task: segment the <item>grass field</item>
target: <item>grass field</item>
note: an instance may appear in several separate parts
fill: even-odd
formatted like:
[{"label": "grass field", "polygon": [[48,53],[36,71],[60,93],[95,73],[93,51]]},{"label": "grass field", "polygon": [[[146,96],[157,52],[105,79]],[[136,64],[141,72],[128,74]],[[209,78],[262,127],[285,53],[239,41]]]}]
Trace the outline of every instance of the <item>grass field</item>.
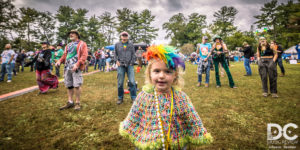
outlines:
[{"label": "grass field", "polygon": [[[81,102],[83,107],[80,112],[76,112],[72,109],[63,111],[57,109],[67,101],[66,89],[61,83],[58,90],[52,90],[46,94],[37,96],[38,91],[0,102],[0,149],[62,149],[66,150],[71,149],[134,149],[134,146],[129,141],[120,136],[118,132],[119,124],[126,116],[131,106],[130,97],[126,94],[125,101],[122,105],[116,105],[117,97],[117,72],[105,73],[102,72],[84,77],[84,82]],[[230,69],[238,89],[229,89],[227,77],[221,77],[222,87],[217,89],[215,85],[214,71],[211,72],[210,88],[200,87],[196,87],[197,80],[196,65],[187,65],[187,69],[184,76],[185,82],[185,86],[183,91],[189,95],[205,126],[214,138],[214,143],[208,146],[200,147],[190,146],[189,149],[268,149],[267,140],[267,123],[276,123],[282,126],[288,123],[294,123],[300,126],[300,121],[299,117],[300,111],[300,65],[292,65],[284,64],[286,68],[287,74],[285,77],[278,77],[278,94],[281,98],[275,99],[268,97],[262,97],[260,78],[257,71],[257,65],[252,65],[253,76],[249,77],[244,77],[245,71],[242,63],[232,63]],[[36,85],[34,74],[27,71],[13,79],[13,82],[9,84],[5,82],[0,83],[0,94],[2,94],[34,85]],[[135,75],[140,87],[144,84],[144,76],[142,72]],[[293,132],[300,136],[299,128]],[[300,148],[299,143],[297,148]]]}]

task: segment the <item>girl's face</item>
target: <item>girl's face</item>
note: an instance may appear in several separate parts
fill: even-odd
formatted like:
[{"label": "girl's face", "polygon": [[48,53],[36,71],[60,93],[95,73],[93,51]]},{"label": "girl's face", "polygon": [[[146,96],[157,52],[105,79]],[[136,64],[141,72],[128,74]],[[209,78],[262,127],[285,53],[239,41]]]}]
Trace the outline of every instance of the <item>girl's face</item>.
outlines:
[{"label": "girl's face", "polygon": [[157,91],[162,93],[166,93],[170,91],[172,85],[176,77],[176,74],[174,70],[172,69],[167,68],[166,64],[162,61],[160,60],[156,60],[158,61],[154,61],[151,67],[150,74],[150,78],[152,83],[156,88]]}]

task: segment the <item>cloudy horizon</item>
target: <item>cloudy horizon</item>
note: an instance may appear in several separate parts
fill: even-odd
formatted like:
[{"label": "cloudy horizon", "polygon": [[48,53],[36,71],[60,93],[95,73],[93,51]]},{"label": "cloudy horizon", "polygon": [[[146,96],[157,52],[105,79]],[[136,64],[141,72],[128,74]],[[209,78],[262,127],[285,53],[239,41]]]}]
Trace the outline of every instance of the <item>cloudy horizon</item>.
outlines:
[{"label": "cloudy horizon", "polygon": [[[89,11],[87,17],[94,15],[99,16],[106,11],[110,12],[115,17],[117,9],[128,8],[131,10],[140,12],[145,9],[149,9],[155,17],[155,21],[153,23],[153,27],[159,28],[158,35],[152,43],[159,44],[168,44],[170,41],[170,39],[165,39],[166,31],[162,29],[162,24],[168,21],[170,17],[174,15],[179,13],[183,13],[186,17],[192,13],[198,13],[207,16],[206,22],[208,24],[212,23],[213,17],[214,12],[218,11],[222,6],[231,6],[235,7],[238,11],[235,21],[235,26],[237,26],[239,30],[245,31],[249,31],[252,24],[256,21],[253,16],[262,13],[258,10],[263,6],[263,4],[272,1],[270,0],[227,0],[222,1],[214,0],[151,0],[111,0],[107,1],[103,0],[84,0],[84,4],[81,0],[16,0],[12,3],[18,8],[25,7],[29,7],[37,9],[39,11],[48,11],[56,15],[58,8],[62,5],[66,5],[70,6],[75,9],[81,8],[85,8]],[[279,0],[278,4],[279,3],[285,3],[289,0]]]}]

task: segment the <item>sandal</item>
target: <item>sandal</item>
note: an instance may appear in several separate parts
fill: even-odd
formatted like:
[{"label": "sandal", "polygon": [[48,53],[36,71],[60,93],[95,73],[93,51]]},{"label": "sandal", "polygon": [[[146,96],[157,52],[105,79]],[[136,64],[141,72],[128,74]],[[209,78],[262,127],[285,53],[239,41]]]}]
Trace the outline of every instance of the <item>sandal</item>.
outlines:
[{"label": "sandal", "polygon": [[79,111],[81,108],[80,103],[75,103],[75,105],[74,110]]}]

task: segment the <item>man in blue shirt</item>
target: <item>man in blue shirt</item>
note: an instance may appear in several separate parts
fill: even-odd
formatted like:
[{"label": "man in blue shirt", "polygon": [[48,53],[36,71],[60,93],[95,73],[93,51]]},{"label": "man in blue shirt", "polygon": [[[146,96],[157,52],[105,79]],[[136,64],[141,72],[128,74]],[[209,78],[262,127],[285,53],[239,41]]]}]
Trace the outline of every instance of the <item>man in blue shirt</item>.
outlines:
[{"label": "man in blue shirt", "polygon": [[1,74],[0,81],[1,83],[4,79],[6,72],[7,74],[7,81],[8,83],[12,81],[12,72],[14,65],[13,67],[15,52],[11,49],[11,45],[10,44],[6,44],[5,46],[5,50],[1,53],[0,59],[1,69]]},{"label": "man in blue shirt", "polygon": [[201,86],[202,78],[202,73],[205,73],[206,75],[205,87],[208,87],[209,83],[210,73],[210,63],[211,59],[208,58],[208,54],[209,54],[211,49],[211,45],[212,44],[208,43],[208,38],[207,36],[203,36],[201,44],[197,44],[197,54],[199,57],[197,72],[198,76],[198,82],[197,86]]},{"label": "man in blue shirt", "polygon": [[296,58],[300,60],[300,43],[298,44],[297,44],[295,49],[296,49],[298,56],[298,58]]}]

